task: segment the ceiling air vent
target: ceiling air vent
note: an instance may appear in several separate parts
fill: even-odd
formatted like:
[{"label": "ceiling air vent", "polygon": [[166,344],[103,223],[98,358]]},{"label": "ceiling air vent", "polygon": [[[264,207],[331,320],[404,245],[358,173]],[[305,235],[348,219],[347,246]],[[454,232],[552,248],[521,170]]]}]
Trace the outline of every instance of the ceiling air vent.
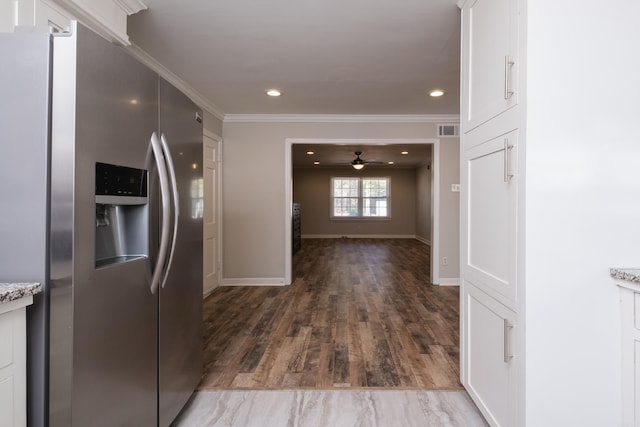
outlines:
[{"label": "ceiling air vent", "polygon": [[459,137],[459,125],[457,124],[438,124],[437,131],[437,136],[440,137]]}]

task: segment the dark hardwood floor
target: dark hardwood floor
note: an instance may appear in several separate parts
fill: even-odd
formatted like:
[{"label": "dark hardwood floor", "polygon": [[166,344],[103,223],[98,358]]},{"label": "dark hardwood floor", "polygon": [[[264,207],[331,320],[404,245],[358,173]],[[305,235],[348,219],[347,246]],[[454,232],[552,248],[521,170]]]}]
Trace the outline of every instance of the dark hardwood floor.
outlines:
[{"label": "dark hardwood floor", "polygon": [[294,257],[294,283],[286,287],[220,287],[205,300],[204,311],[205,338],[204,347],[205,370],[199,389],[393,388],[418,389],[462,389],[459,380],[459,289],[455,287],[440,287],[429,284],[429,247],[413,239],[304,239],[301,250]]}]

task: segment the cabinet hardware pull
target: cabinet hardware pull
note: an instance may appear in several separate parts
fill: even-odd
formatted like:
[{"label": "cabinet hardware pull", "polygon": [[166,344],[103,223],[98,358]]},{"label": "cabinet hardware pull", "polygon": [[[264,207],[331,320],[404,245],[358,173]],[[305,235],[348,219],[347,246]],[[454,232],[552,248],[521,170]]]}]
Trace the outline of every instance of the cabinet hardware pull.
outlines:
[{"label": "cabinet hardware pull", "polygon": [[513,149],[513,145],[509,143],[509,139],[505,137],[504,142],[504,183],[508,183],[514,175],[511,172],[511,150]]},{"label": "cabinet hardware pull", "polygon": [[504,81],[504,99],[507,100],[514,94],[514,92],[511,87],[511,69],[515,63],[511,58],[510,55],[506,55],[505,57],[504,74],[505,72]]},{"label": "cabinet hardware pull", "polygon": [[504,331],[504,363],[509,363],[514,356],[510,351],[511,345],[511,341],[510,337],[511,335],[511,331],[514,326],[507,319],[503,319]]}]

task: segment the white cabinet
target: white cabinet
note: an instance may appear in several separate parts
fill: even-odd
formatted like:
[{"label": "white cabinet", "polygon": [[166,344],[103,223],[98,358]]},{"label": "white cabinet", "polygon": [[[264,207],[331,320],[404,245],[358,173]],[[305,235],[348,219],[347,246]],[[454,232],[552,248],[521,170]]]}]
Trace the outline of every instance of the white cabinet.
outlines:
[{"label": "white cabinet", "polygon": [[26,426],[26,306],[32,303],[33,299],[30,295],[20,299],[0,304],[0,426],[13,427],[19,427]]},{"label": "white cabinet", "polygon": [[628,286],[620,286],[621,315],[622,337],[622,409],[623,425],[640,427],[640,285],[629,284]]},{"label": "white cabinet", "polygon": [[523,222],[522,202],[524,183],[520,173],[524,166],[523,110],[519,105],[523,100],[518,70],[523,56],[520,45],[521,0],[466,0],[462,6],[461,123],[461,281],[461,381],[491,425],[512,427],[523,424],[524,359],[523,284],[522,280]]},{"label": "white cabinet", "polygon": [[469,0],[464,4],[462,12],[462,91],[464,102],[461,106],[461,124],[463,132],[469,131],[517,104],[519,95],[517,90],[519,61],[518,42],[518,9],[516,0]]},{"label": "white cabinet", "polygon": [[463,354],[461,362],[467,390],[476,403],[480,402],[479,407],[485,417],[492,425],[505,426],[517,426],[517,366],[520,361],[514,354],[517,330],[516,314],[476,287],[468,283],[464,283],[462,297],[464,341],[463,345],[466,350]]}]

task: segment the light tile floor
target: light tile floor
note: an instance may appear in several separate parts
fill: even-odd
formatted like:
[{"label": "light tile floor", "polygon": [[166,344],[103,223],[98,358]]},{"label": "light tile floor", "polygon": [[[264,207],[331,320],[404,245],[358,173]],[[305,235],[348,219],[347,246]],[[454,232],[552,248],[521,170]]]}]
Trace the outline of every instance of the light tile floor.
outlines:
[{"label": "light tile floor", "polygon": [[365,390],[325,391],[311,390],[267,391],[219,390],[197,391],[172,426],[179,427],[239,426],[273,427],[280,426],[303,427],[349,427],[353,426],[372,427],[403,427],[408,426],[431,427],[488,426],[482,416],[465,391]]}]

